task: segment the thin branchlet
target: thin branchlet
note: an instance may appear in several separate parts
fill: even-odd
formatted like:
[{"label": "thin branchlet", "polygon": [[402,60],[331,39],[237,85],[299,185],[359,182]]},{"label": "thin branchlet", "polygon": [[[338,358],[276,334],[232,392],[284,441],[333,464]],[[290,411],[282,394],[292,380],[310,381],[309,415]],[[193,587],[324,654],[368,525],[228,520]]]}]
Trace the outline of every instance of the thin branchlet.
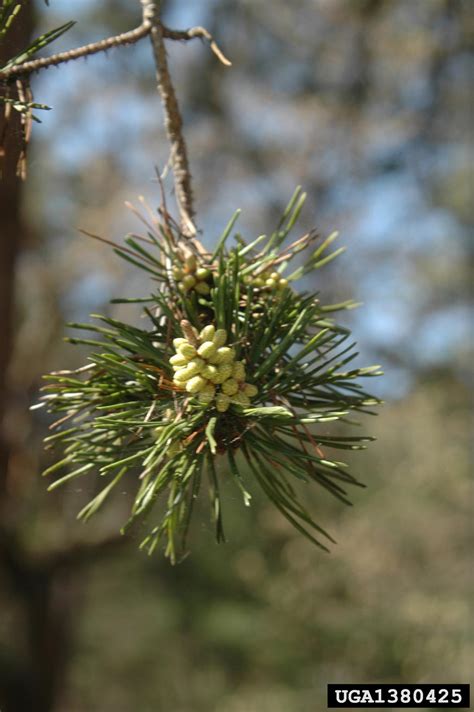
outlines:
[{"label": "thin branchlet", "polygon": [[[141,0],[143,21],[138,27],[123,33],[43,58],[12,62],[0,69],[0,81],[6,85],[5,111],[6,119],[10,110],[9,85],[13,80],[21,80],[20,87],[15,105],[18,108],[22,102],[23,88],[27,86],[28,77],[35,72],[122,46],[131,45],[150,35],[152,44],[157,74],[157,83],[164,110],[166,131],[171,145],[171,164],[173,169],[176,197],[180,215],[182,236],[193,240],[195,248],[203,252],[202,246],[195,237],[194,212],[191,179],[186,146],[182,128],[182,120],[175,92],[168,68],[164,39],[183,41],[199,38],[207,41],[211,49],[221,62],[227,66],[231,64],[207,29],[199,26],[183,30],[174,30],[163,25],[160,18],[161,3],[153,0]],[[28,138],[31,126],[31,105],[25,105],[22,111],[22,124],[24,128],[24,137]],[[44,41],[40,46],[47,44],[69,28],[74,23],[68,23],[52,36],[39,38]],[[24,177],[26,170],[26,151],[23,151],[19,165],[19,174]],[[6,31],[13,20],[13,15],[4,30]]]},{"label": "thin branchlet", "polygon": [[[150,35],[151,26],[150,22],[145,21],[134,29],[91,43],[42,58],[23,62],[0,70],[0,80],[8,80],[14,77],[29,75],[45,69],[112,49],[117,47],[131,45]],[[208,42],[211,50],[225,66],[231,66],[231,62],[225,55],[211,34],[206,28],[198,26],[183,30],[170,29],[166,25],[161,25],[164,38],[176,41],[187,41],[195,39],[202,39]]]},{"label": "thin branchlet", "polygon": [[182,232],[186,236],[192,238],[197,234],[193,219],[195,214],[193,202],[192,181],[187,152],[186,142],[183,133],[183,124],[175,90],[170,75],[164,41],[163,28],[160,22],[161,3],[153,0],[141,0],[143,7],[143,20],[151,25],[150,34],[157,75],[157,84],[163,107],[165,122],[165,126],[171,149],[171,163],[173,170],[176,198],[180,215]]},{"label": "thin branchlet", "polygon": [[133,44],[145,37],[150,33],[150,24],[143,22],[140,26],[132,30],[92,43],[46,57],[28,61],[0,70],[0,79],[8,79],[15,77],[28,75],[50,67],[55,66],[102,52],[106,51],[113,48]]}]

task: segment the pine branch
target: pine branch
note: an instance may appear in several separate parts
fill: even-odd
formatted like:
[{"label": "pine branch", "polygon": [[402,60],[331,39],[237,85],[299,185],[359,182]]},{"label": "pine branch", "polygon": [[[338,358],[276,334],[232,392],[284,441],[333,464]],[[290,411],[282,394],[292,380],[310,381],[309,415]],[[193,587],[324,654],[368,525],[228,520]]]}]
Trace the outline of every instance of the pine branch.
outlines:
[{"label": "pine branch", "polygon": [[[181,31],[165,29],[160,20],[161,1],[141,0],[143,23],[133,31],[44,59],[34,60],[30,57],[70,28],[71,22],[45,34],[4,66],[0,78],[6,79],[5,111],[21,111],[26,146],[35,104],[26,83],[31,72],[150,37],[169,144],[180,226],[171,217],[164,206],[144,220],[148,235],[128,235],[124,245],[109,242],[117,254],[145,272],[158,290],[135,301],[150,304],[143,309],[151,324],[145,330],[114,319],[93,315],[99,323],[70,325],[92,336],[68,338],[69,342],[92,346],[87,365],[74,371],[58,371],[47,376],[40,404],[56,415],[46,447],[62,444],[62,456],[42,474],[60,473],[47,489],[52,490],[79,477],[97,476],[98,491],[77,516],[85,521],[98,512],[123,480],[137,488],[125,531],[139,520],[149,520],[158,499],[163,503],[158,520],[141,543],[151,553],[165,539],[165,554],[174,562],[186,552],[186,539],[194,501],[206,474],[218,542],[224,539],[217,462],[221,458],[247,507],[253,496],[244,475],[259,485],[280,512],[307,538],[326,551],[320,537],[333,540],[304,507],[292,482],[315,483],[348,505],[347,486],[363,486],[327,449],[362,450],[371,437],[330,434],[324,425],[332,420],[354,425],[346,416],[353,413],[373,414],[371,408],[381,402],[362,389],[359,379],[380,375],[379,367],[355,368],[351,365],[357,354],[348,329],[337,324],[330,314],[354,306],[353,301],[324,306],[318,295],[294,290],[295,280],[331,262],[344,248],[327,253],[338,233],[334,233],[313,249],[319,235],[313,230],[282,248],[302,209],[305,196],[298,187],[274,232],[247,243],[236,235],[234,247],[227,247],[239,211],[231,218],[212,255],[206,253],[196,237],[192,185],[181,113],[169,70],[164,40],[205,39],[223,64],[230,65],[205,27]],[[59,553],[54,564],[60,568],[87,557],[96,547],[81,546]],[[292,260],[310,247],[313,251],[294,271],[284,274]],[[17,96],[7,94],[16,84]]]},{"label": "pine branch", "polygon": [[98,323],[70,325],[76,329],[90,332],[93,338],[78,336],[68,340],[93,347],[86,367],[49,374],[40,403],[57,415],[46,447],[63,444],[63,457],[44,472],[46,476],[61,474],[49,486],[50,491],[77,478],[98,474],[99,491],[77,516],[85,521],[101,509],[124,480],[136,491],[130,517],[122,532],[142,520],[150,520],[157,500],[163,501],[158,520],[141,544],[150,553],[165,539],[165,553],[174,563],[186,552],[186,539],[194,501],[206,474],[218,541],[223,540],[218,463],[220,459],[248,507],[251,502],[251,484],[244,481],[247,474],[297,529],[324,550],[320,537],[331,538],[304,507],[291,480],[319,485],[344,504],[350,504],[346,488],[361,485],[330,450],[362,450],[372,438],[365,436],[334,435],[325,428],[330,421],[348,422],[350,412],[370,414],[379,401],[363,390],[358,380],[380,375],[379,367],[354,368],[349,365],[357,355],[347,329],[336,324],[327,314],[353,307],[352,302],[325,306],[315,294],[297,294],[294,273],[284,276],[286,269],[304,247],[312,250],[303,262],[301,275],[327,263],[326,255],[335,237],[329,236],[314,251],[315,230],[281,248],[301,209],[303,196],[298,189],[276,231],[267,237],[228,247],[236,215],[226,227],[213,256],[186,254],[180,245],[181,232],[162,208],[165,222],[147,221],[147,236],[127,236],[124,246],[112,242],[115,253],[148,273],[159,286],[157,292],[136,302],[150,302],[144,310],[152,325],[142,329],[111,318],[96,316]]},{"label": "pine branch", "polygon": [[[8,80],[14,77],[25,76],[47,68],[109,50],[116,47],[133,44],[150,35],[152,24],[147,18],[138,27],[126,32],[76,48],[34,60],[20,62],[0,69],[0,80]],[[186,41],[198,38],[207,41],[212,51],[224,65],[230,66],[231,62],[223,53],[210,33],[206,28],[198,26],[184,30],[176,30],[168,28],[160,23],[163,38],[178,41]],[[10,27],[6,26],[3,31],[4,34]]]},{"label": "pine branch", "polygon": [[[231,65],[207,29],[199,26],[185,30],[173,30],[166,27],[160,21],[161,4],[152,0],[141,0],[143,19],[141,25],[134,29],[81,47],[54,54],[46,58],[31,59],[32,55],[52,42],[67,31],[74,23],[70,22],[37,38],[26,50],[9,60],[0,70],[0,81],[5,81],[6,89],[4,96],[0,96],[0,103],[6,104],[7,119],[9,105],[20,111],[25,129],[24,134],[27,140],[32,119],[39,120],[32,113],[32,108],[50,108],[33,102],[28,83],[28,77],[35,72],[102,52],[115,47],[133,44],[148,36],[151,37],[157,75],[157,82],[165,116],[165,125],[171,145],[171,161],[173,169],[176,197],[180,213],[182,234],[189,238],[195,237],[196,229],[193,221],[194,213],[190,172],[185,141],[182,128],[182,120],[175,92],[169,72],[163,38],[180,41],[186,41],[198,38],[206,40],[212,50],[223,64],[227,66]],[[3,35],[7,32],[21,8],[17,6],[7,8],[8,12],[0,17],[0,29]],[[10,97],[9,92],[14,79],[18,90],[18,97]],[[23,99],[23,87],[28,87],[29,101]],[[24,176],[25,168],[24,151],[20,171]]]},{"label": "pine branch", "polygon": [[162,25],[163,31],[163,36],[167,39],[182,41],[186,41],[198,38],[205,40],[209,43],[210,48],[214,53],[222,64],[226,66],[231,66],[232,62],[226,57],[218,45],[209,31],[205,28],[201,26],[197,26],[186,30],[174,30]]},{"label": "pine branch", "polygon": [[145,37],[150,33],[150,25],[144,22],[138,27],[130,31],[73,49],[51,55],[51,56],[8,66],[0,70],[0,79],[8,79],[15,77],[27,75],[57,65],[82,58],[105,51],[115,47],[127,45],[135,43]]},{"label": "pine branch", "polygon": [[171,162],[173,170],[176,198],[180,214],[182,233],[188,237],[193,237],[197,234],[193,220],[195,213],[193,203],[191,176],[187,154],[187,148],[183,133],[183,125],[175,90],[170,75],[164,43],[163,29],[160,20],[161,3],[153,0],[142,0],[144,22],[151,24],[151,39],[157,75],[157,84],[163,107],[165,118],[165,126],[171,146]]}]

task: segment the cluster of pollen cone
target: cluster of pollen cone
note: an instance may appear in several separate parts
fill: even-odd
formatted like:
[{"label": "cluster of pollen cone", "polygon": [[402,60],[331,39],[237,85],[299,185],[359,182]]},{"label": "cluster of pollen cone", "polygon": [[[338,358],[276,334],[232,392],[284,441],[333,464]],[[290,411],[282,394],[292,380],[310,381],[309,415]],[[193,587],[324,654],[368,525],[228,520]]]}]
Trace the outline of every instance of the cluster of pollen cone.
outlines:
[{"label": "cluster of pollen cone", "polygon": [[250,399],[258,394],[258,389],[252,384],[245,382],[246,375],[244,362],[235,360],[235,352],[233,348],[225,345],[227,341],[227,332],[222,329],[217,329],[212,325],[208,325],[191,341],[186,338],[175,338],[173,344],[177,353],[171,357],[170,362],[175,372],[173,381],[175,385],[184,389],[191,395],[196,396],[201,404],[208,405],[214,402],[218,412],[225,413],[231,404],[239,405],[245,407],[250,406]]},{"label": "cluster of pollen cone", "polygon": [[267,271],[261,272],[258,275],[248,276],[244,278],[244,282],[256,288],[266,291],[280,291],[285,290],[289,283],[287,279],[282,277],[278,272],[272,272],[268,270]]},{"label": "cluster of pollen cone", "polygon": [[209,280],[211,276],[211,272],[209,268],[199,265],[194,254],[188,254],[183,261],[173,266],[173,276],[177,283],[178,289],[182,292],[188,292],[194,290],[201,295],[209,295],[210,291]]}]

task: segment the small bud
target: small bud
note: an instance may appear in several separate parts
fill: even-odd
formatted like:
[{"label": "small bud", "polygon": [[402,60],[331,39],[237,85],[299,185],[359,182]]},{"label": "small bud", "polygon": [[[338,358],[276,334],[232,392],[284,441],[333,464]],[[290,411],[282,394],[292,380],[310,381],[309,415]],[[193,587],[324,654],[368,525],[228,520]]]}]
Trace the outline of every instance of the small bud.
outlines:
[{"label": "small bud", "polygon": [[183,270],[180,268],[176,266],[174,267],[173,267],[172,271],[174,279],[177,281],[181,280],[183,277]]},{"label": "small bud", "polygon": [[201,372],[204,366],[205,366],[205,362],[201,359],[199,358],[195,358],[188,363],[187,367],[187,371],[191,374],[196,375]]},{"label": "small bud", "polygon": [[266,288],[272,289],[275,288],[277,283],[274,279],[270,278],[265,281]]},{"label": "small bud", "polygon": [[233,364],[227,363],[225,363],[218,366],[218,372],[223,375],[225,375],[226,379],[230,377],[231,377],[232,372],[233,368]]},{"label": "small bud", "polygon": [[213,365],[208,364],[206,365],[205,365],[201,372],[201,375],[205,378],[213,382],[214,378],[218,376],[218,369],[217,367]]},{"label": "small bud", "polygon": [[224,346],[227,340],[227,334],[225,330],[223,329],[218,329],[215,333],[213,340],[214,345],[218,348]]},{"label": "small bud", "polygon": [[279,290],[282,290],[287,287],[289,283],[287,279],[283,278],[278,282],[277,288],[278,287]]},{"label": "small bud", "polygon": [[180,354],[175,354],[169,359],[169,363],[172,365],[175,370],[179,368],[185,367],[188,363],[186,358]]},{"label": "small bud", "polygon": [[250,400],[248,396],[241,392],[240,392],[236,394],[231,398],[231,403],[237,405],[244,407],[248,407],[250,404]]},{"label": "small bud", "polygon": [[230,363],[235,357],[235,353],[234,349],[224,346],[219,348],[218,348],[216,356],[215,363],[219,364]]},{"label": "small bud", "polygon": [[215,333],[215,329],[214,325],[211,324],[204,327],[201,331],[199,335],[202,342],[208,341],[212,341],[214,337]]},{"label": "small bud", "polygon": [[238,381],[244,381],[245,379],[245,366],[243,362],[242,361],[234,362],[232,374],[233,378],[237,380]]},{"label": "small bud", "polygon": [[270,278],[277,282],[280,280],[280,276],[278,272],[273,272],[270,274]]},{"label": "small bud", "polygon": [[198,394],[198,400],[201,405],[207,406],[213,401],[213,397],[208,395],[204,394],[202,392]]},{"label": "small bud", "polygon": [[202,343],[198,350],[198,355],[207,360],[212,359],[212,357],[216,355],[216,347],[212,341],[206,341]]},{"label": "small bud", "polygon": [[200,392],[198,397],[200,402],[203,404],[207,404],[211,402],[214,398],[215,394],[215,386],[211,384],[207,383]]},{"label": "small bud", "polygon": [[178,350],[181,345],[187,343],[187,340],[184,338],[181,337],[173,339],[173,345],[176,350]]},{"label": "small bud", "polygon": [[175,372],[174,379],[173,379],[176,384],[176,382],[181,384],[188,380],[194,375],[195,375],[192,371],[188,371],[188,367],[184,367]]},{"label": "small bud", "polygon": [[185,259],[185,264],[189,271],[194,272],[196,269],[197,263],[196,258],[193,254],[189,254]]},{"label": "small bud", "polygon": [[259,277],[258,277],[253,280],[253,286],[259,288],[263,287],[265,283],[263,279]]},{"label": "small bud", "polygon": [[198,343],[198,332],[196,328],[192,326],[190,322],[185,319],[180,320],[180,325],[184,335],[189,343],[196,347]]},{"label": "small bud", "polygon": [[222,385],[222,392],[227,395],[232,396],[237,393],[239,389],[239,385],[237,381],[233,378],[228,378]]},{"label": "small bud", "polygon": [[185,343],[180,345],[178,349],[178,353],[180,354],[189,361],[189,360],[193,359],[196,355],[196,351],[195,347],[188,342]]},{"label": "small bud", "polygon": [[195,291],[199,294],[203,295],[207,295],[210,294],[210,289],[209,285],[205,282],[202,281],[197,283],[195,287]]},{"label": "small bud", "polygon": [[216,390],[214,385],[210,383],[207,383],[203,389],[202,392],[205,393],[212,395],[214,398],[215,393],[215,389]]},{"label": "small bud", "polygon": [[196,279],[193,275],[187,274],[183,279],[181,283],[183,284],[186,290],[188,290],[194,287],[196,283]]},{"label": "small bud", "polygon": [[232,366],[229,364],[223,364],[218,367],[218,372],[216,376],[213,380],[213,383],[217,384],[221,384],[229,378],[232,374]]},{"label": "small bud", "polygon": [[201,267],[196,270],[196,276],[198,280],[206,280],[210,277],[211,273],[209,269],[202,267]]},{"label": "small bud", "polygon": [[189,380],[186,384],[186,388],[187,392],[194,394],[200,392],[204,387],[207,383],[205,379],[200,376],[195,376]]},{"label": "small bud", "polygon": [[258,389],[255,385],[247,383],[245,383],[242,389],[242,393],[246,396],[250,398],[255,397],[258,393]]},{"label": "small bud", "polygon": [[230,398],[226,395],[221,393],[217,395],[216,400],[216,405],[217,411],[222,413],[223,412],[227,411],[228,408],[230,404]]},{"label": "small bud", "polygon": [[167,448],[166,453],[167,457],[172,457],[177,454],[183,449],[182,447],[182,443],[177,440],[173,440],[175,441],[171,441]]}]

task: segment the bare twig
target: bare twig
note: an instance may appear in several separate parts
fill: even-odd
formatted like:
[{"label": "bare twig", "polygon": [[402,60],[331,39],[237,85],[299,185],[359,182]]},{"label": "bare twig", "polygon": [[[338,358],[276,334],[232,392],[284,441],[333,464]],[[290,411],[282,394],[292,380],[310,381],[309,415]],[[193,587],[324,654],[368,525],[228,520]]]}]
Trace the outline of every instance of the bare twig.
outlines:
[{"label": "bare twig", "polygon": [[183,125],[175,91],[170,76],[164,42],[163,28],[160,22],[161,3],[154,0],[141,0],[143,11],[143,22],[152,25],[150,34],[157,73],[157,83],[165,116],[165,126],[171,147],[171,162],[173,167],[175,191],[181,220],[181,227],[183,234],[190,238],[196,236],[196,228],[193,221],[194,213],[191,179],[185,140],[183,134]]},{"label": "bare twig", "polygon": [[73,49],[46,57],[21,63],[2,70],[0,70],[0,79],[8,79],[12,77],[28,74],[53,66],[105,51],[114,47],[132,44],[147,36],[150,32],[151,27],[149,23],[143,22],[140,26],[130,31]]},{"label": "bare twig", "polygon": [[180,41],[186,41],[198,38],[207,41],[211,49],[222,63],[229,67],[231,63],[220,49],[210,33],[206,28],[199,26],[184,30],[175,30],[165,27],[160,20],[161,4],[160,0],[140,0],[143,12],[143,20],[140,26],[130,31],[73,49],[46,57],[28,61],[0,70],[0,80],[8,80],[29,75],[37,71],[108,50],[112,48],[135,43],[147,36],[151,38],[157,74],[157,82],[165,116],[165,126],[171,146],[171,156],[170,161],[173,169],[175,190],[180,216],[182,234],[190,240],[199,251],[204,251],[196,238],[196,228],[193,221],[194,213],[191,178],[181,116],[175,91],[170,76],[163,38]]},{"label": "bare twig", "polygon": [[[141,25],[134,29],[93,43],[38,59],[28,61],[0,70],[0,79],[8,79],[19,76],[27,75],[47,68],[102,52],[115,47],[128,45],[136,43],[150,34],[151,24],[145,20]],[[184,30],[174,30],[161,24],[163,38],[179,41],[186,41],[198,38],[205,40],[209,43],[210,48],[222,63],[226,66],[231,66],[231,62],[223,53],[210,33],[206,28],[198,26]]]},{"label": "bare twig", "polygon": [[210,48],[221,62],[226,66],[230,66],[232,65],[231,61],[227,58],[219,47],[209,31],[206,28],[199,26],[194,27],[187,30],[173,30],[164,26],[163,27],[163,36],[167,39],[182,41],[193,40],[191,39],[199,38],[205,40],[209,43]]},{"label": "bare twig", "polygon": [[193,346],[197,346],[199,342],[197,333],[195,328],[191,324],[188,320],[184,319],[179,323],[184,334],[187,339]]},{"label": "bare twig", "polygon": [[[32,118],[32,111],[31,108],[21,113],[21,149],[17,166],[17,174],[22,180],[26,180],[27,160],[27,151],[31,136]],[[20,102],[32,104],[33,98],[27,77],[16,81],[18,96]]]}]

